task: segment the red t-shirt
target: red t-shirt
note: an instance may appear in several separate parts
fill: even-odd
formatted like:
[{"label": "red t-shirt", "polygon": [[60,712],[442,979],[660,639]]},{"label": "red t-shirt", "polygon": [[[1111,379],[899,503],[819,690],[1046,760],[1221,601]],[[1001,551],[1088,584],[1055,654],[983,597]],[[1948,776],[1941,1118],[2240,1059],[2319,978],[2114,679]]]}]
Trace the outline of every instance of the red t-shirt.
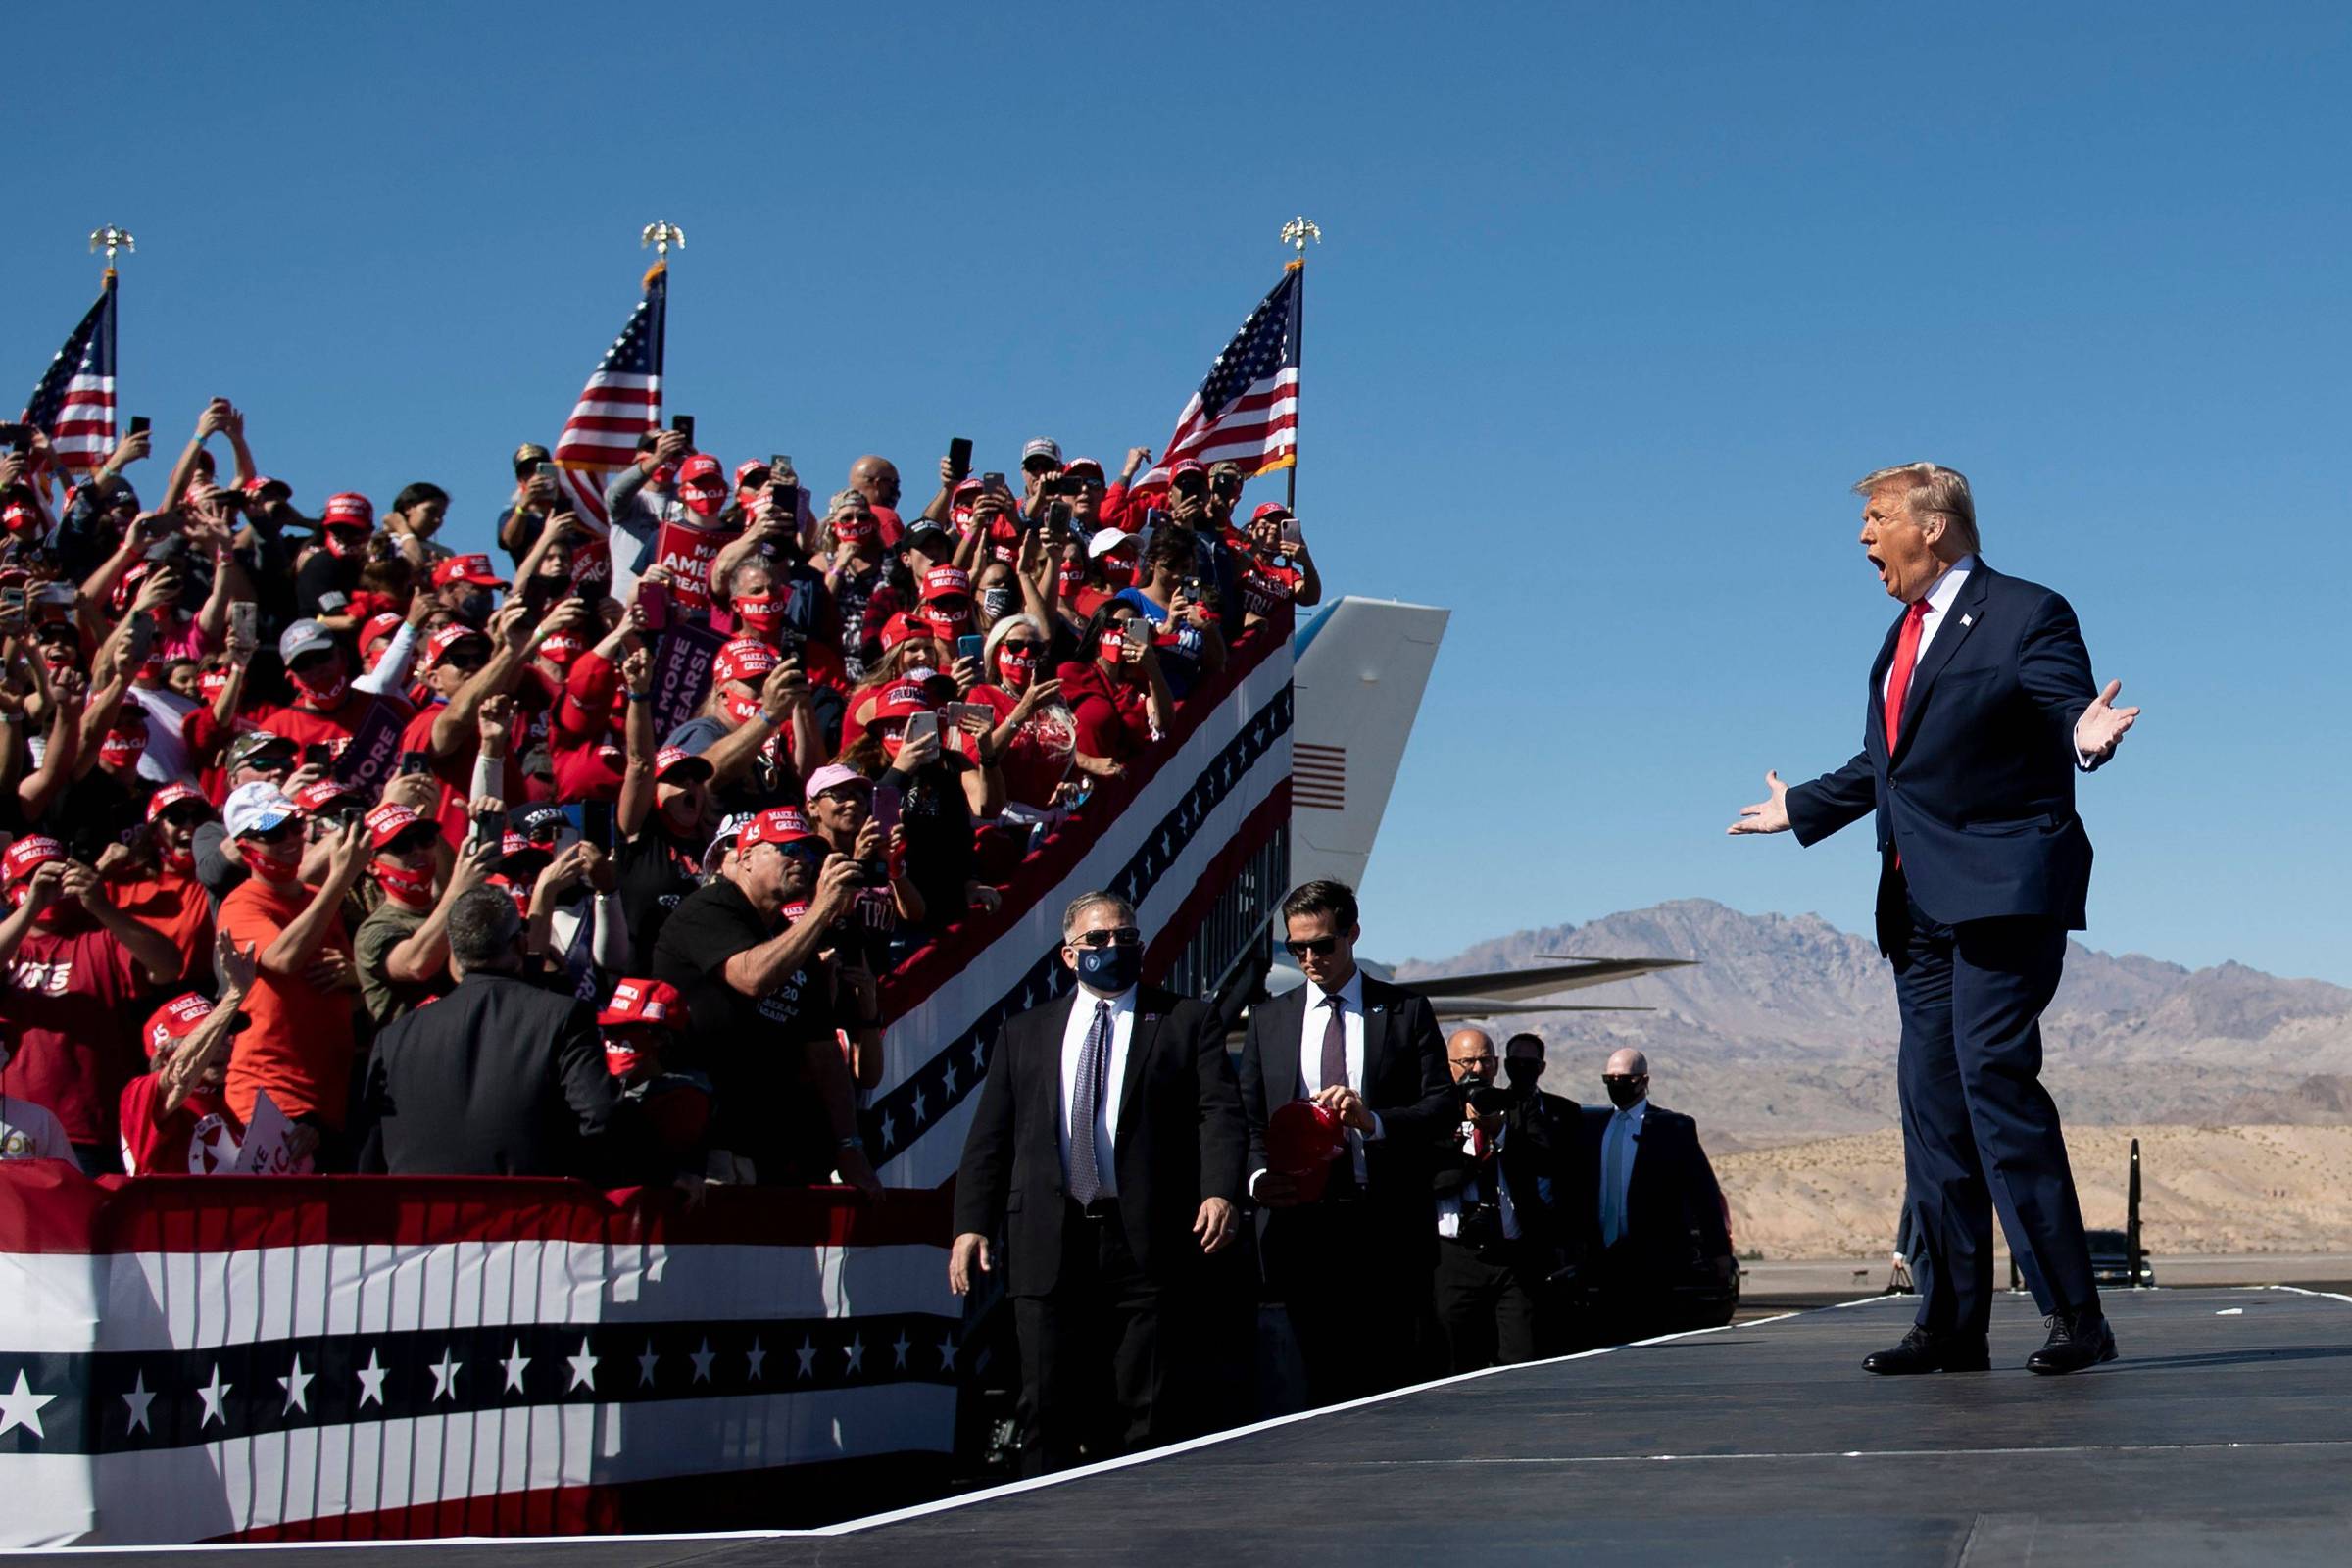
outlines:
[{"label": "red t-shirt", "polygon": [[1244,557],[1245,568],[1240,584],[1245,610],[1250,614],[1269,618],[1278,617],[1295,600],[1304,581],[1304,572],[1296,566],[1261,561],[1253,557]]},{"label": "red t-shirt", "polygon": [[45,1105],[56,1115],[72,1143],[105,1145],[113,1141],[116,1105],[122,1086],[144,1060],[136,1037],[139,1020],[139,978],[132,956],[115,937],[77,910],[64,929],[36,923],[7,965],[7,992],[0,996],[0,1019],[5,1019],[14,1054],[0,1076],[0,1091]]},{"label": "red t-shirt", "polygon": [[1098,662],[1082,663],[1065,663],[1059,667],[1060,695],[1076,720],[1076,749],[1088,756],[1122,760],[1143,751],[1151,739],[1147,693],[1142,686],[1106,678]]},{"label": "red t-shirt", "polygon": [[[241,1005],[250,1022],[235,1037],[226,1084],[226,1101],[241,1120],[251,1121],[257,1092],[265,1087],[289,1118],[313,1111],[332,1127],[342,1127],[355,1049],[353,1011],[358,994],[342,990],[319,990],[299,974],[282,981],[262,970]],[[241,948],[249,944],[264,954],[311,902],[312,890],[298,883],[274,884],[255,875],[227,894],[219,910],[219,928]],[[339,912],[331,917],[319,951],[336,950],[349,961],[353,948]]]},{"label": "red t-shirt", "polygon": [[200,1091],[189,1094],[177,1108],[168,1113],[162,1111],[165,1098],[159,1074],[149,1072],[132,1079],[123,1089],[120,1100],[120,1136],[124,1168],[131,1175],[219,1174],[235,1162],[245,1128],[220,1094]]},{"label": "red t-shirt", "polygon": [[[1070,711],[1059,703],[1049,702],[1036,710],[1018,727],[999,760],[1009,802],[1041,809],[1053,806],[1055,789],[1068,774],[1079,735]],[[994,726],[1002,727],[1018,705],[1014,695],[997,686],[984,685],[973,688],[965,700],[986,706],[992,710]]]},{"label": "red t-shirt", "polygon": [[207,891],[197,880],[167,868],[160,868],[149,877],[109,884],[109,898],[120,910],[168,938],[181,957],[180,980],[194,980],[210,957],[214,942],[213,914]]},{"label": "red t-shirt", "polygon": [[319,712],[289,705],[262,705],[248,715],[254,727],[292,741],[299,746],[329,745],[337,756],[354,738],[375,705],[393,701],[370,693],[353,691],[330,712]]}]

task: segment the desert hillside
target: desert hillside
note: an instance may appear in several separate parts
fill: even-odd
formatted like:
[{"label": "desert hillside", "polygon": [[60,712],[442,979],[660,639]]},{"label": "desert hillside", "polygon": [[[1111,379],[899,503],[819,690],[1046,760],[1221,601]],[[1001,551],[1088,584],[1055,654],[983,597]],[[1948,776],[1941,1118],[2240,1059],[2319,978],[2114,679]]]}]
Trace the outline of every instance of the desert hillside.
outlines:
[{"label": "desert hillside", "polygon": [[[2129,1143],[2136,1135],[2142,1147],[2144,1245],[2155,1253],[2318,1252],[2352,1249],[2352,1126],[2075,1126],[2067,1136],[2087,1226],[2120,1228],[2124,1225]],[[1714,1155],[1713,1162],[1731,1207],[1737,1246],[1771,1258],[1870,1257],[1889,1250],[1902,1187],[1900,1133],[1889,1130]]]}]

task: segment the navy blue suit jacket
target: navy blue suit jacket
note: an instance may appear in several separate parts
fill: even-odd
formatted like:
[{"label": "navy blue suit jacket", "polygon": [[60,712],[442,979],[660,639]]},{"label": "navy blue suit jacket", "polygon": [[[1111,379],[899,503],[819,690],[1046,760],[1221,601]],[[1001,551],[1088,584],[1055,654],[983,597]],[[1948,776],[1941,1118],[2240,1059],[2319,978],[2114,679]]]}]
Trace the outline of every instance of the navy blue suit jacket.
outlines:
[{"label": "navy blue suit jacket", "polygon": [[1979,559],[1919,662],[1903,710],[1898,743],[1888,755],[1881,692],[1894,656],[1902,615],[1889,629],[1868,678],[1863,750],[1841,768],[1788,790],[1786,805],[1797,841],[1808,846],[1875,810],[1881,855],[1896,852],[1912,897],[1929,916],[1946,924],[1999,916],[2039,916],[2082,929],[2093,849],[2075,808],[2074,724],[2095,696],[2090,662],[2074,612],[2064,597],[2043,586],[1997,573]]}]

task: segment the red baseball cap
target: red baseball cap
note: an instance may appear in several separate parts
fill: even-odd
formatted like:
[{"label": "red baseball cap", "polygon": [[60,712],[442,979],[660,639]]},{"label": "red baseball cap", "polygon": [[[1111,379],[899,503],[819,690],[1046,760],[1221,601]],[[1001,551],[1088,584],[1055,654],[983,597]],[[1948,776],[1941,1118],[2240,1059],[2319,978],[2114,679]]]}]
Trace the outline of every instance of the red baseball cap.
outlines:
[{"label": "red baseball cap", "polygon": [[295,805],[304,814],[315,816],[338,800],[360,800],[359,796],[342,782],[331,777],[311,783],[293,797]]},{"label": "red baseball cap", "polygon": [[371,502],[365,495],[354,492],[342,492],[329,497],[322,512],[321,522],[324,527],[350,527],[371,530],[373,523],[373,511]]},{"label": "red baseball cap", "polygon": [[952,595],[958,595],[969,598],[971,594],[971,581],[968,573],[960,567],[947,565],[932,568],[925,573],[922,598],[925,603]]},{"label": "red baseball cap", "polygon": [[1104,477],[1105,471],[1100,462],[1090,457],[1077,457],[1064,464],[1062,471],[1065,476],[1080,470],[1091,470],[1098,479]]},{"label": "red baseball cap", "polygon": [[1300,1100],[1279,1106],[1269,1117],[1265,1142],[1270,1167],[1298,1182],[1302,1200],[1310,1201],[1322,1196],[1333,1163],[1346,1148],[1344,1129],[1338,1117],[1312,1102]]},{"label": "red baseball cap", "polygon": [[624,978],[618,981],[609,1002],[598,1014],[597,1023],[606,1028],[627,1025],[661,1025],[674,1032],[686,1028],[689,1021],[689,1009],[678,989],[662,981],[641,978]]},{"label": "red baseball cap", "polygon": [[22,500],[12,500],[7,505],[4,513],[0,513],[0,521],[8,532],[15,533],[30,531],[43,526],[43,519],[38,510],[30,504]]},{"label": "red baseball cap", "polygon": [[452,622],[443,626],[432,634],[426,644],[423,664],[427,669],[437,666],[454,648],[469,640],[487,644],[489,640],[486,633],[464,623]]},{"label": "red baseball cap", "polygon": [[153,1059],[165,1046],[177,1044],[197,1029],[214,1010],[214,1002],[192,991],[175,998],[156,1009],[143,1024],[140,1039],[148,1056]]},{"label": "red baseball cap", "polygon": [[242,488],[249,496],[260,497],[272,488],[278,491],[280,499],[291,500],[291,485],[283,479],[257,474],[243,482]]},{"label": "red baseball cap", "polygon": [[30,835],[15,840],[0,858],[0,879],[11,885],[28,876],[43,863],[68,858],[63,847],[56,839],[42,835]]},{"label": "red baseball cap", "polygon": [[714,456],[705,453],[697,453],[682,461],[677,476],[677,483],[681,486],[703,482],[723,483],[721,464]]},{"label": "red baseball cap", "polygon": [[202,806],[210,812],[213,808],[210,801],[198,790],[183,782],[172,782],[161,787],[150,797],[146,808],[145,820],[152,823],[172,808],[188,801],[193,801]]},{"label": "red baseball cap", "polygon": [[363,626],[360,642],[363,652],[372,648],[379,642],[395,635],[406,619],[401,613],[387,611],[372,615]]},{"label": "red baseball cap", "polygon": [[665,780],[682,768],[692,770],[695,776],[708,779],[713,770],[707,759],[682,747],[672,745],[662,747],[656,756],[655,777],[659,780]]},{"label": "red baseball cap", "polygon": [[1293,515],[1291,510],[1283,504],[1269,501],[1261,504],[1251,513],[1250,521],[1254,523],[1272,517],[1288,518]]},{"label": "red baseball cap", "polygon": [[786,845],[817,837],[808,827],[801,811],[788,806],[765,809],[754,815],[742,830],[737,842],[738,854],[761,844]]},{"label": "red baseball cap", "polygon": [[733,477],[735,487],[739,490],[743,489],[749,476],[755,473],[765,473],[769,467],[768,464],[756,460],[747,460],[736,466]]},{"label": "red baseball cap", "polygon": [[885,654],[914,638],[936,636],[936,629],[928,618],[908,612],[901,612],[892,615],[882,628],[879,640]]},{"label": "red baseball cap", "polygon": [[460,581],[477,585],[502,588],[508,586],[507,580],[497,576],[487,554],[475,553],[450,557],[435,566],[432,576],[433,586],[439,587]]},{"label": "red baseball cap", "polygon": [[735,682],[756,683],[763,679],[782,661],[779,652],[767,643],[752,638],[737,638],[724,645],[713,659],[712,669],[713,680],[721,685]]},{"label": "red baseball cap", "polygon": [[917,712],[934,710],[935,705],[921,682],[903,681],[885,688],[876,703],[872,716],[875,721],[902,719]]},{"label": "red baseball cap", "polygon": [[364,820],[368,833],[371,849],[384,850],[404,834],[419,826],[432,827],[431,823],[407,807],[392,803],[383,803],[368,811]]},{"label": "red baseball cap", "polygon": [[1169,471],[1170,481],[1190,473],[1199,473],[1205,478],[1207,471],[1206,466],[1195,459],[1187,458],[1176,463]]}]

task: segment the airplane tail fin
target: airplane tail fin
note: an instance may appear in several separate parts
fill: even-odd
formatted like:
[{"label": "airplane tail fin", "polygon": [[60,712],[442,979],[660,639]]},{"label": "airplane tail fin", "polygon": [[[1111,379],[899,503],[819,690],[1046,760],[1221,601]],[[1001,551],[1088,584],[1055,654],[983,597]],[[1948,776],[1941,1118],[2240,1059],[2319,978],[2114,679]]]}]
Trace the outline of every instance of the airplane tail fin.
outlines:
[{"label": "airplane tail fin", "polygon": [[1327,877],[1359,888],[1449,614],[1445,609],[1351,597],[1332,603],[1297,634],[1295,644],[1291,885]]}]

